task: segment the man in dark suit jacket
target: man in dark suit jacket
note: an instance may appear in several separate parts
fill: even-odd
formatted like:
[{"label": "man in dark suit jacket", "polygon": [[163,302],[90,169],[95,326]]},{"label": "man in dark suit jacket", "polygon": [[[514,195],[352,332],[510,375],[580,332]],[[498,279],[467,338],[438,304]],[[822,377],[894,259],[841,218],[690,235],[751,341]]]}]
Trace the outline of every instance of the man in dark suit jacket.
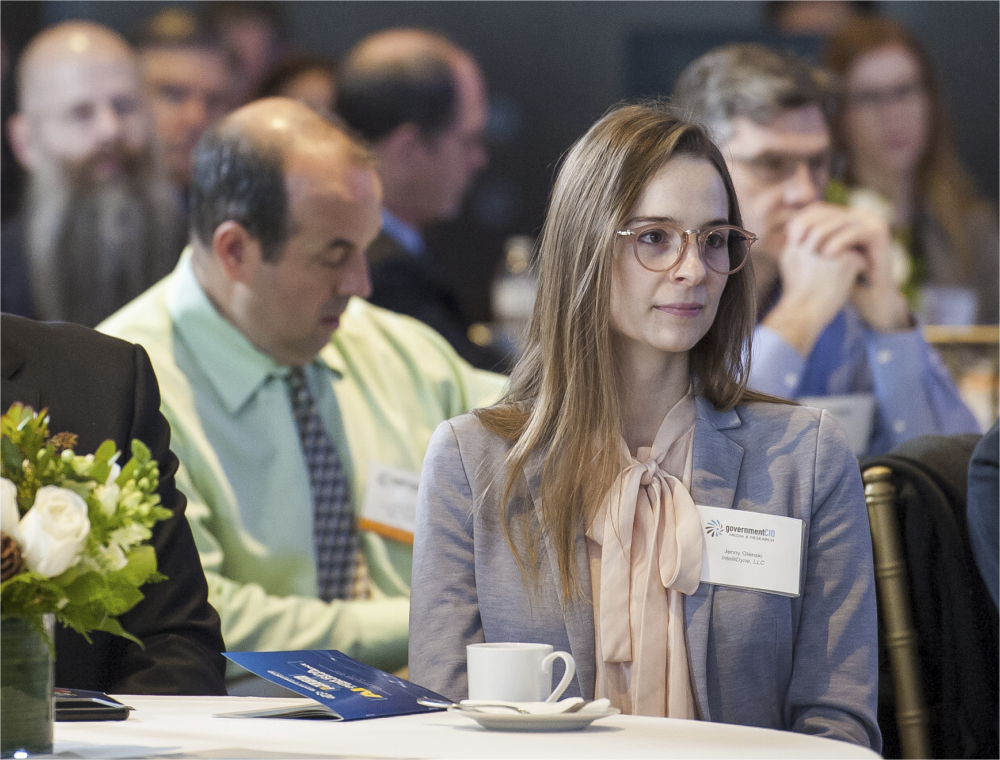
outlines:
[{"label": "man in dark suit jacket", "polygon": [[443,276],[435,270],[432,253],[426,249],[422,231],[428,225],[455,218],[475,176],[488,162],[484,143],[487,114],[486,86],[475,60],[465,51],[439,35],[415,29],[394,29],[371,34],[349,51],[338,74],[337,110],[340,116],[373,147],[384,192],[382,232],[369,249],[372,287],[371,303],[418,318],[439,332],[463,358],[479,368],[503,372],[508,362],[505,352],[490,346],[479,346],[468,339],[469,319]]},{"label": "man in dark suit jacket", "polygon": [[77,454],[94,452],[105,439],[112,439],[127,461],[133,438],[146,444],[159,465],[161,503],[175,514],[154,526],[151,542],[156,552],[158,568],[169,579],[142,588],[145,598],[118,619],[124,628],[143,642],[144,648],[123,638],[99,631],[91,633],[92,645],[67,627],[57,626],[55,680],[57,686],[129,694],[225,695],[223,643],[218,615],[207,599],[208,589],[185,513],[186,500],[173,481],[179,462],[169,449],[170,429],[159,410],[161,395],[145,349],[70,323],[41,323],[5,314],[0,319],[0,399],[4,412],[17,400],[39,411],[47,407],[52,432],[67,431],[78,435]]},{"label": "man in dark suit jacket", "polygon": [[372,288],[371,303],[411,316],[430,326],[444,337],[460,356],[476,367],[497,372],[508,372],[510,360],[503,351],[491,345],[480,346],[472,342],[468,336],[469,320],[457,297],[434,271],[433,264],[426,260],[426,256],[415,256],[408,253],[384,228],[367,250]]}]

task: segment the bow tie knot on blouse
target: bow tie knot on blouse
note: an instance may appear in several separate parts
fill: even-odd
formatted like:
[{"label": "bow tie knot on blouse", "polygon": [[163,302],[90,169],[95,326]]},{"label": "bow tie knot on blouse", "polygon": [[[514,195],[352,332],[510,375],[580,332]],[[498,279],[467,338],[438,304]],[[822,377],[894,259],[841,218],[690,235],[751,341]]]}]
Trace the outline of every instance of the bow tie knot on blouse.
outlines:
[{"label": "bow tie knot on blouse", "polygon": [[691,595],[700,585],[703,541],[699,516],[689,491],[693,460],[693,440],[696,406],[691,391],[667,414],[651,447],[639,447],[634,458],[623,440],[621,444],[622,469],[609,490],[587,534],[590,544],[599,667],[606,687],[628,682],[628,692],[619,706],[634,714],[694,717],[686,659],[682,594]]}]

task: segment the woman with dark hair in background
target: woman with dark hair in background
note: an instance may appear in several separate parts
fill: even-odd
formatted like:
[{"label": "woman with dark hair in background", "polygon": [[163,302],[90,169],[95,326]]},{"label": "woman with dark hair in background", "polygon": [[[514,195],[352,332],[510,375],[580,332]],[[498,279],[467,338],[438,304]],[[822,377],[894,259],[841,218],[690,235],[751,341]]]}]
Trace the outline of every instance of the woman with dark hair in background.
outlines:
[{"label": "woman with dark hair in background", "polygon": [[929,57],[919,41],[896,21],[871,17],[854,19],[832,36],[825,51],[824,66],[840,77],[840,96],[833,124],[835,145],[847,158],[845,182],[836,201],[882,205],[902,250],[897,273],[915,310],[931,323],[998,323],[998,261],[1000,257],[995,209],[977,191],[954,149],[944,106]]},{"label": "woman with dark hair in background", "polygon": [[[803,732],[881,748],[875,713],[877,637],[871,545],[859,470],[841,431],[826,412],[781,402],[746,389],[748,350],[755,322],[755,288],[747,256],[754,236],[743,229],[737,199],[724,159],[703,131],[658,104],[619,107],[602,118],[570,149],[557,176],[538,248],[539,288],[523,355],[513,371],[509,393],[497,405],[440,424],[428,446],[419,488],[412,578],[409,663],[412,680],[456,699],[467,695],[466,644],[482,642],[539,642],[573,653],[577,669],[567,695],[606,698],[625,713],[707,720]],[[787,553],[793,596],[780,595],[741,571],[735,588],[712,576],[715,553],[703,564],[703,550],[722,553],[724,526],[769,520],[802,540],[803,549]]]}]

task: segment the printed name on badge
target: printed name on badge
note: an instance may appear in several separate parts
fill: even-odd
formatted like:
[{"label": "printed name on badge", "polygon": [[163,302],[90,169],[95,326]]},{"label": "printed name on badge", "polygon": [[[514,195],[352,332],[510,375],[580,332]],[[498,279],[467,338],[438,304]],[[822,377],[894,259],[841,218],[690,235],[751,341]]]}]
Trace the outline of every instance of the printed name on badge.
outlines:
[{"label": "printed name on badge", "polygon": [[368,466],[368,475],[363,504],[358,523],[360,529],[373,532],[395,541],[412,545],[415,520],[419,474],[372,460]]},{"label": "printed name on badge", "polygon": [[801,594],[801,563],[803,548],[804,524],[802,520],[753,512],[697,505],[704,532],[702,569],[701,580],[708,583],[764,591],[794,597]]}]

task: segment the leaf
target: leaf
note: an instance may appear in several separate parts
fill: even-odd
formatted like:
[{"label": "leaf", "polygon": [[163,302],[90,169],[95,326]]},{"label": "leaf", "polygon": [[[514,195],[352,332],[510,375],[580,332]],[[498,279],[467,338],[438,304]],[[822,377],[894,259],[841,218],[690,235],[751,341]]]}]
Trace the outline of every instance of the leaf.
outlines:
[{"label": "leaf", "polygon": [[22,464],[24,457],[16,445],[9,438],[5,437],[0,442],[0,451],[2,451],[2,465],[3,469],[0,474],[13,480],[17,479],[21,476],[22,468]]},{"label": "leaf", "polygon": [[54,577],[52,581],[56,584],[64,588],[68,587],[73,583],[83,574],[89,571],[79,562],[72,566],[59,575]]},{"label": "leaf", "polygon": [[95,629],[105,631],[109,633],[123,637],[137,644],[144,649],[144,645],[142,641],[126,631],[115,617],[107,617],[102,621],[101,625],[95,627]]},{"label": "leaf", "polygon": [[103,485],[106,481],[111,471],[109,463],[96,461],[92,466],[88,477],[99,485]]},{"label": "leaf", "polygon": [[0,584],[0,613],[5,616],[31,617],[60,610],[65,604],[66,596],[62,588],[52,580],[34,572],[28,571],[15,576]]},{"label": "leaf", "polygon": [[129,552],[127,565],[117,572],[137,586],[142,585],[152,575],[157,573],[157,565],[155,551],[151,545],[140,545]]},{"label": "leaf", "polygon": [[107,439],[99,446],[94,455],[95,460],[107,462],[117,453],[117,448],[115,443],[112,439]]},{"label": "leaf", "polygon": [[138,468],[138,464],[135,458],[131,458],[122,469],[116,481],[116,484],[123,488],[134,475],[134,474]]},{"label": "leaf", "polygon": [[106,580],[98,573],[90,571],[81,574],[75,580],[64,587],[64,592],[69,600],[70,604],[83,606],[100,597],[104,590]]},{"label": "leaf", "polygon": [[143,442],[138,439],[133,439],[131,442],[131,449],[133,457],[144,464],[151,460],[151,453],[148,447]]},{"label": "leaf", "polygon": [[102,588],[100,596],[95,601],[103,607],[107,614],[116,616],[126,613],[142,600],[145,596],[131,583],[113,582]]}]

